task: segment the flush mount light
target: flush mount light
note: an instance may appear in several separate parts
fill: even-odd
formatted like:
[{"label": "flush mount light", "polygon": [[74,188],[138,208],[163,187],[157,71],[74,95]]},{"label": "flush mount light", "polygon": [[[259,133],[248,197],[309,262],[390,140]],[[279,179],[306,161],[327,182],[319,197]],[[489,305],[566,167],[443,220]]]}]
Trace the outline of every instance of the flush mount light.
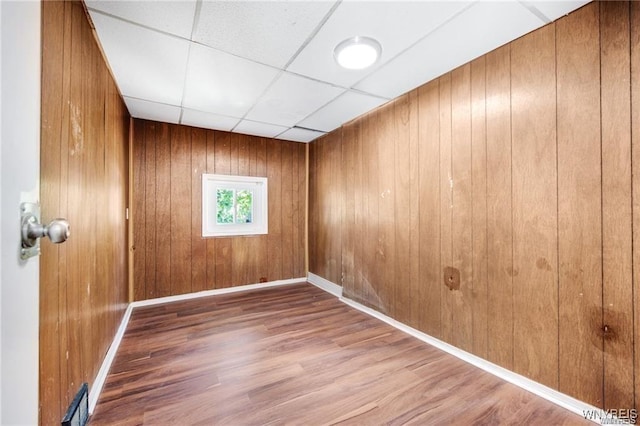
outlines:
[{"label": "flush mount light", "polygon": [[358,70],[366,68],[374,64],[379,58],[381,51],[381,44],[372,38],[361,36],[357,36],[343,41],[337,45],[334,51],[334,58],[339,65],[347,69]]}]

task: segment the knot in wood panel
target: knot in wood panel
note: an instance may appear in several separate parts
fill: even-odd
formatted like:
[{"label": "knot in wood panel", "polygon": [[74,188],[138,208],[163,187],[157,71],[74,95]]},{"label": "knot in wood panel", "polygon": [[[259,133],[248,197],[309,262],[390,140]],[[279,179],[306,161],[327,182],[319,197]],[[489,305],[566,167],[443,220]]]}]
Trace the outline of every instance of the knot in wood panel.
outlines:
[{"label": "knot in wood panel", "polygon": [[444,283],[451,291],[460,289],[460,274],[459,270],[453,267],[448,266],[444,268]]}]

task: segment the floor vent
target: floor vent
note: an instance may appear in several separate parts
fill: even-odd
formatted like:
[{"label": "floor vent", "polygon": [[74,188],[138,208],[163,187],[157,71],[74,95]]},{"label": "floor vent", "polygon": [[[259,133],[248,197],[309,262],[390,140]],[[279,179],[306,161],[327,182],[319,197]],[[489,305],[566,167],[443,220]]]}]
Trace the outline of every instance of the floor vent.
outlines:
[{"label": "floor vent", "polygon": [[85,426],[88,422],[89,413],[88,406],[88,383],[83,383],[67,411],[61,423],[62,426]]}]

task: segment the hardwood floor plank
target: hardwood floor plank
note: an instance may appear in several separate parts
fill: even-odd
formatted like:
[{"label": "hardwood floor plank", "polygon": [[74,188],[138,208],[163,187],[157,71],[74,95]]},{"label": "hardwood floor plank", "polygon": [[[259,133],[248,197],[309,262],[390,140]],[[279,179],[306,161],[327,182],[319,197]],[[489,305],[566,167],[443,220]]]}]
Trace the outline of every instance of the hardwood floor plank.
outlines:
[{"label": "hardwood floor plank", "polygon": [[135,309],[91,421],[91,425],[114,424],[330,424],[521,423],[521,419],[536,422],[580,424],[581,418],[391,327],[342,303],[336,298],[308,284],[275,288],[196,299]]}]

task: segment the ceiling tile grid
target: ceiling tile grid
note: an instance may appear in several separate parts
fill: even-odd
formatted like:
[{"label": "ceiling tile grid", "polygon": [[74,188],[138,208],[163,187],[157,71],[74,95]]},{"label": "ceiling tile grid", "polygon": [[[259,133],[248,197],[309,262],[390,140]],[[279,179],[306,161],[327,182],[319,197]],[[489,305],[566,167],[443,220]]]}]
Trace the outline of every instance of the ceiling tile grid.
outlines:
[{"label": "ceiling tile grid", "polygon": [[[305,1],[217,1],[213,0],[151,1],[136,0],[120,1],[85,0],[97,35],[129,111],[135,117],[301,142],[308,142],[376,107],[442,74],[568,13],[584,5],[588,1],[426,1],[309,0]],[[376,64],[365,70],[340,69],[333,56],[335,45],[355,35],[375,38],[382,46],[381,56]]]}]

